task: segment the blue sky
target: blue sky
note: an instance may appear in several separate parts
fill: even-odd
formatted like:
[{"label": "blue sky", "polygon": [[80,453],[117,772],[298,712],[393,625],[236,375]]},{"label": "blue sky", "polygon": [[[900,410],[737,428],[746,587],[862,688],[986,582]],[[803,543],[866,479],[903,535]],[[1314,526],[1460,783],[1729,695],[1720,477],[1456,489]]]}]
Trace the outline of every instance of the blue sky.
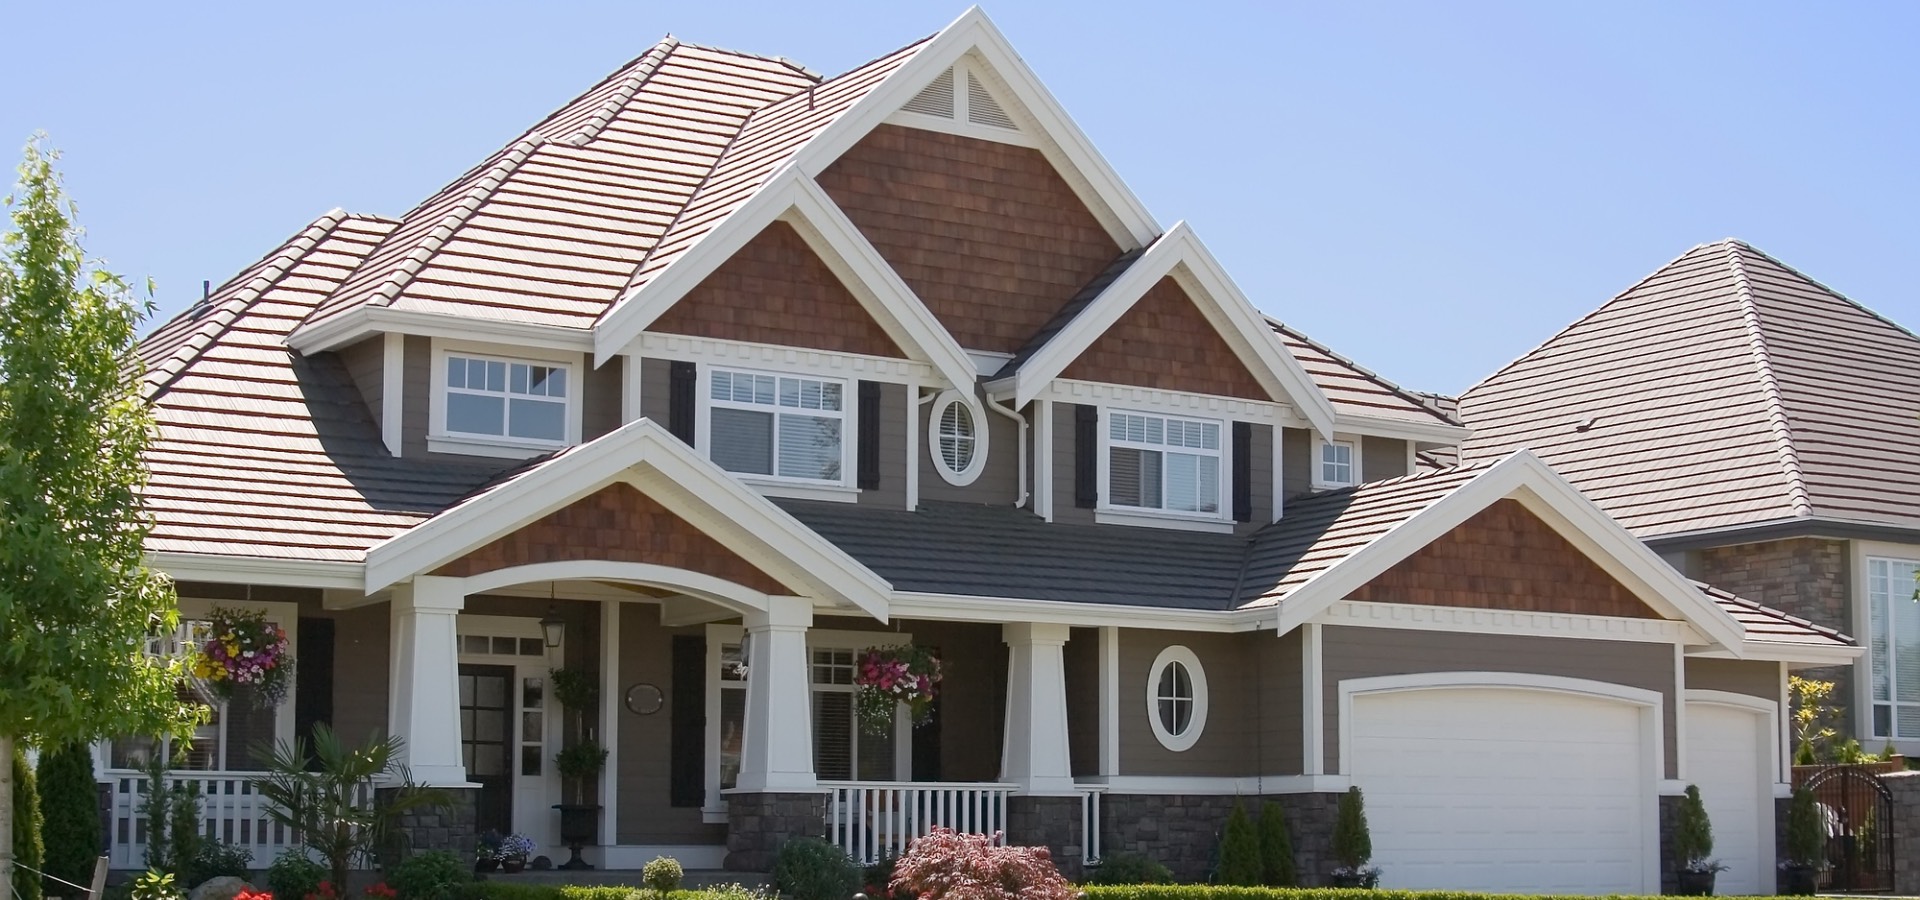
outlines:
[{"label": "blue sky", "polygon": [[[1099,4],[989,2],[987,11],[1162,223],[1190,220],[1257,305],[1408,387],[1458,392],[1694,244],[1736,235],[1911,328],[1920,328],[1920,292],[1910,271],[1920,227],[1919,3],[1793,4],[1772,2]],[[689,41],[788,57],[834,74],[939,28],[965,8],[958,2],[295,4],[14,3],[0,14],[12,35],[0,60],[0,137],[17,147],[34,129],[50,132],[89,235],[88,250],[126,276],[155,278],[162,314],[171,314],[331,207],[396,216],[667,32]]]}]

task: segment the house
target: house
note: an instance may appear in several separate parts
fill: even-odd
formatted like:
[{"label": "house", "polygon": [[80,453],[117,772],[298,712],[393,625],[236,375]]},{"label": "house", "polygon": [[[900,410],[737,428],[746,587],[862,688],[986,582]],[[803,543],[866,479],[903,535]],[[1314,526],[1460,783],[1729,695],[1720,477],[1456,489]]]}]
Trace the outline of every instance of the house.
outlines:
[{"label": "house", "polygon": [[1462,447],[1464,460],[1490,460],[1527,447],[1686,574],[1822,626],[1861,636],[1869,652],[1848,663],[1810,673],[1836,683],[1835,704],[1846,716],[1842,731],[1871,752],[1891,744],[1907,754],[1920,754],[1920,676],[1905,656],[1920,656],[1920,606],[1913,603],[1920,556],[1920,337],[1741,241],[1727,240],[1693,248],[1461,395],[1458,412],[1475,431]]},{"label": "house", "polygon": [[[1111,852],[1147,852],[1190,879],[1207,873],[1221,823],[1236,800],[1272,799],[1287,810],[1308,879],[1324,880],[1334,804],[1349,785],[1367,790],[1377,858],[1390,885],[1632,893],[1659,887],[1668,808],[1689,778],[1727,772],[1743,814],[1717,820],[1726,888],[1769,889],[1783,765],[1782,693],[1789,668],[1846,664],[1859,652],[1846,637],[1687,579],[1530,452],[1417,474],[1420,453],[1453,453],[1470,433],[1434,399],[1403,390],[1259,313],[1192,229],[1152,218],[985,16],[974,9],[935,35],[829,79],[780,60],[664,40],[397,219],[334,212],[321,217],[143,343],[161,434],[151,453],[152,560],[176,578],[189,619],[221,606],[257,610],[288,631],[299,664],[292,700],[274,709],[229,702],[192,749],[221,831],[269,856],[284,836],[256,830],[244,783],[258,737],[290,738],[324,721],[351,740],[385,730],[404,738],[411,774],[460,798],[439,820],[414,823],[414,846],[469,849],[475,828],[523,831],[559,859],[562,802],[594,806],[586,859],[620,869],[668,852],[694,868],[764,869],[787,836],[822,833],[861,857],[883,854],[934,823],[1049,845],[1069,871]],[[854,684],[864,648],[910,645],[937,653],[945,676],[929,722],[859,718]],[[155,748],[124,740],[102,750],[115,787],[116,855],[137,859],[133,763]],[[600,777],[563,784],[554,753],[589,736],[613,751]],[[592,674],[599,697],[583,712],[556,703],[551,667]]]}]

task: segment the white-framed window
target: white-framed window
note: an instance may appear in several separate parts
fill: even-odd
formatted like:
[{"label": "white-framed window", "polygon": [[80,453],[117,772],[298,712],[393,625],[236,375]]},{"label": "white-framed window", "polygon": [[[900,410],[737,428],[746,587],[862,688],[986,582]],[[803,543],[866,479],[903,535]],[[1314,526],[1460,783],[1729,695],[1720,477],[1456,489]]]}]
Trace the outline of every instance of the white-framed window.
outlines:
[{"label": "white-framed window", "polygon": [[582,413],[579,355],[530,351],[525,352],[450,341],[435,341],[432,364],[433,387],[430,404],[429,449],[436,452],[505,457],[527,457],[580,442]]},{"label": "white-framed window", "polygon": [[1208,714],[1209,696],[1205,674],[1197,656],[1186,646],[1172,645],[1162,651],[1151,666],[1146,686],[1146,706],[1151,729],[1161,745],[1175,753],[1191,749],[1203,732]]},{"label": "white-framed window", "polygon": [[1348,440],[1334,440],[1320,443],[1317,478],[1318,485],[1324,487],[1345,487],[1358,483],[1359,468],[1358,464],[1356,442]]},{"label": "white-framed window", "polygon": [[967,485],[976,480],[984,466],[988,450],[987,425],[978,408],[958,391],[948,391],[934,400],[929,421],[928,450],[934,461],[936,470],[946,482],[956,485]]},{"label": "white-framed window", "polygon": [[752,478],[832,486],[846,486],[851,465],[850,417],[847,408],[847,383],[842,380],[711,367],[705,373],[706,444],[711,459],[726,470]]},{"label": "white-framed window", "polygon": [[1196,419],[1126,411],[1110,411],[1106,413],[1105,447],[1106,503],[1113,508],[1221,518],[1223,508],[1223,423],[1217,420]]},{"label": "white-framed window", "polygon": [[1865,563],[1870,625],[1869,663],[1872,737],[1887,739],[1920,739],[1920,602],[1915,601],[1916,575],[1920,573],[1920,560],[1867,556]]}]

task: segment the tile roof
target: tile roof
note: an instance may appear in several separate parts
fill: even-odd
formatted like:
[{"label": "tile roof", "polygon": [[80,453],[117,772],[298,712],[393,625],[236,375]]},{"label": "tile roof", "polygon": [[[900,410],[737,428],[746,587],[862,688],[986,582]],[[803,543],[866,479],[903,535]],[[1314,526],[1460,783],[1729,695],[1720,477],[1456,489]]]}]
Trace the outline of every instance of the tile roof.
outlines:
[{"label": "tile roof", "polygon": [[1445,406],[1429,399],[1439,395],[1424,395],[1407,390],[1348,359],[1275,319],[1269,318],[1268,322],[1287,349],[1328,397],[1339,414],[1395,419],[1426,424],[1459,425],[1459,421],[1448,414]]},{"label": "tile roof", "polygon": [[1920,377],[1920,338],[1740,241],[1727,240],[1694,248],[1463,394],[1460,415],[1476,431],[1463,447],[1465,461],[1501,456],[1521,447],[1530,448],[1639,536],[1652,537],[1793,519],[1818,518],[1920,527]]},{"label": "tile roof", "polygon": [[1712,600],[1741,624],[1749,640],[1758,642],[1810,645],[1850,646],[1855,643],[1852,638],[1838,631],[1731,594],[1724,590],[1696,580],[1696,585]]}]

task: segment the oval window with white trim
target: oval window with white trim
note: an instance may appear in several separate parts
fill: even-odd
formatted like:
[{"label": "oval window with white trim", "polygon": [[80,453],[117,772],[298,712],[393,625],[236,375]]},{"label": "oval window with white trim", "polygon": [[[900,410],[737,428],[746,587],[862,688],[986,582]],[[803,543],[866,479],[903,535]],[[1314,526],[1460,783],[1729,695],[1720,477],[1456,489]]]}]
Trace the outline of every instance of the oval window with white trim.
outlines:
[{"label": "oval window with white trim", "polygon": [[948,391],[935,400],[929,422],[929,452],[934,457],[935,468],[945,481],[958,486],[970,484],[979,476],[987,453],[987,443],[982,432],[983,421],[979,410],[967,397],[956,391]]},{"label": "oval window with white trim", "polygon": [[1204,729],[1208,711],[1208,691],[1204,671],[1196,655],[1185,646],[1173,645],[1163,650],[1155,660],[1150,670],[1146,694],[1149,721],[1156,739],[1169,750],[1179,752],[1191,749]]}]

